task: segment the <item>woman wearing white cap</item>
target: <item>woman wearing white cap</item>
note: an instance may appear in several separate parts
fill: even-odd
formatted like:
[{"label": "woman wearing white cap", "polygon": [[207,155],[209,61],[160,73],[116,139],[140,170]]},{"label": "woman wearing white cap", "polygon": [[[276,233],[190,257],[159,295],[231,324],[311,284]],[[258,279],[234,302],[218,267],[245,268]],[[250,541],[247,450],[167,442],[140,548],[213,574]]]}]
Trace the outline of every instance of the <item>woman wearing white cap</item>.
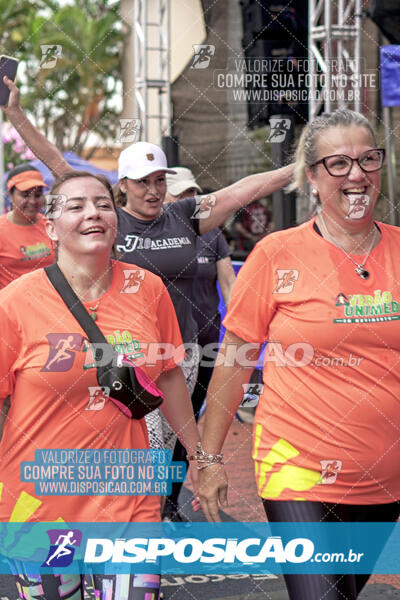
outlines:
[{"label": "woman wearing white cap", "polygon": [[[138,142],[123,150],[119,158],[120,202],[125,204],[119,211],[119,221],[117,241],[117,248],[125,261],[150,270],[162,278],[169,292],[176,311],[187,356],[182,366],[190,396],[195,388],[200,355],[197,340],[198,327],[193,314],[193,284],[197,271],[197,237],[214,229],[242,206],[289,183],[292,167],[286,167],[269,173],[253,175],[214,194],[187,198],[177,203],[164,204],[167,189],[166,174],[176,172],[168,168],[165,154],[158,146],[145,142]],[[156,411],[147,420],[151,446],[174,448],[176,437],[163,418],[161,425]],[[181,519],[181,514],[174,510],[173,519]]]},{"label": "woman wearing white cap", "polygon": [[[196,237],[212,230],[241,208],[255,200],[266,196],[290,183],[293,170],[291,165],[267,172],[251,175],[210,195],[188,199],[168,207],[163,207],[167,189],[165,174],[174,171],[168,168],[165,154],[158,146],[145,142],[137,142],[120,153],[118,168],[121,192],[127,202],[119,211],[119,224],[118,249],[123,255],[123,260],[151,270],[162,277],[167,286],[175,306],[184,342],[190,342],[196,339],[196,326],[191,313],[191,284],[196,272]],[[11,91],[8,105],[5,109],[6,115],[32,150],[49,168],[55,175],[60,176],[71,169],[59,150],[32,125],[20,107],[18,89],[12,81],[4,76],[4,81]]]},{"label": "woman wearing white cap", "polygon": [[160,275],[166,284],[174,304],[180,325],[184,342],[189,343],[196,341],[197,328],[192,312],[192,285],[197,269],[196,243],[197,237],[217,227],[239,208],[253,200],[264,196],[289,183],[292,170],[290,166],[267,173],[250,176],[211,195],[188,198],[176,203],[164,204],[167,189],[165,174],[175,172],[168,168],[165,155],[159,147],[146,142],[138,142],[125,149],[121,154],[119,160],[120,190],[126,202],[119,214],[120,218],[117,248],[124,256],[124,260],[149,269]]}]

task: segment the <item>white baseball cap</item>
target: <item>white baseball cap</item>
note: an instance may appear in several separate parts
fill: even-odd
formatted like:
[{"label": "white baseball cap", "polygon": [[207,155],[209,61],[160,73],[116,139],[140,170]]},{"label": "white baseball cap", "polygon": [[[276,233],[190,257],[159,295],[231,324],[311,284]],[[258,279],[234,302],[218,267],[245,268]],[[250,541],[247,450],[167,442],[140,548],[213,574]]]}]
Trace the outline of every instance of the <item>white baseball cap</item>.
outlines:
[{"label": "white baseball cap", "polygon": [[166,156],[162,149],[156,145],[146,142],[138,142],[131,145],[122,151],[118,160],[118,178],[122,179],[126,177],[135,180],[145,177],[156,171],[162,171],[173,174],[176,172],[172,169],[168,169]]},{"label": "white baseball cap", "polygon": [[201,187],[197,183],[193,174],[191,170],[187,168],[181,167],[174,167],[175,174],[168,174],[166,177],[167,185],[167,189],[169,193],[173,196],[178,196],[187,190],[193,188],[201,193],[202,191]]}]

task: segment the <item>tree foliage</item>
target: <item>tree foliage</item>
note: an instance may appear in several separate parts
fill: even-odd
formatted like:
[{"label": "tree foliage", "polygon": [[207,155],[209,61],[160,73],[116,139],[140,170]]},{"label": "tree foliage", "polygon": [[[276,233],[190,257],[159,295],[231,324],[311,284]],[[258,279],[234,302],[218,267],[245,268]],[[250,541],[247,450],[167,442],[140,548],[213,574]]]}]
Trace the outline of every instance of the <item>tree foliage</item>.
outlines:
[{"label": "tree foliage", "polygon": [[[38,0],[34,2],[15,0],[14,13],[9,16],[15,26],[12,32],[7,33],[8,23],[2,20],[0,39],[8,54],[14,54],[23,61],[23,105],[32,113],[47,135],[52,134],[60,150],[70,149],[89,159],[87,147],[90,137],[91,155],[97,145],[115,138],[117,115],[113,103],[118,83],[121,79],[122,47],[122,34],[117,2],[110,0],[72,0],[62,5],[52,0]],[[0,0],[0,5],[6,6],[5,0]],[[16,41],[10,42],[14,34]]]},{"label": "tree foliage", "polygon": [[27,26],[33,8],[32,4],[26,0],[0,0],[0,12],[1,16],[0,33],[0,54],[15,56],[19,58],[27,52],[30,45],[28,33],[29,29]]}]

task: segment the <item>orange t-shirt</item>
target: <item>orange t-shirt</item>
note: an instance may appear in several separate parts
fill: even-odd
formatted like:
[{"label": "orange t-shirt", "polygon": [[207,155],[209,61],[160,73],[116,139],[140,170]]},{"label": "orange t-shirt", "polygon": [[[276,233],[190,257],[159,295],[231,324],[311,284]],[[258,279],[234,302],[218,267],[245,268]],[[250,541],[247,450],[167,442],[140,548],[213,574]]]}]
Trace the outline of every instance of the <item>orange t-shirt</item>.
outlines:
[{"label": "orange t-shirt", "polygon": [[[349,504],[391,503],[400,497],[400,228],[378,223],[383,237],[366,262],[371,277],[363,280],[355,272],[355,266],[344,252],[318,234],[310,221],[298,227],[272,234],[259,243],[239,272],[224,325],[231,332],[248,342],[268,342],[265,355],[263,377],[264,387],[256,413],[253,431],[253,453],[259,494],[264,498],[284,500],[301,499]],[[360,264],[364,256],[352,256]]]},{"label": "orange t-shirt", "polygon": [[[94,388],[98,387],[95,368],[83,368],[91,362],[85,334],[49,281],[43,269],[21,277],[0,291],[0,399],[11,395],[11,406],[6,420],[0,447],[0,521],[53,521],[59,518],[69,521],[138,521],[157,520],[160,500],[155,496],[42,496],[35,494],[34,482],[21,482],[20,469],[21,461],[34,461],[36,449],[106,449],[148,448],[147,428],[144,419],[138,421],[127,418],[109,399],[94,397]],[[169,295],[159,277],[135,266],[113,261],[113,280],[109,289],[101,298],[97,311],[97,324],[109,341],[137,361],[143,360],[148,344],[170,343],[179,348],[182,344],[178,323]],[[149,376],[155,381],[161,372],[174,368],[184,357],[179,349],[173,356],[170,352],[169,358],[154,360],[152,366],[141,366]]]},{"label": "orange t-shirt", "polygon": [[28,273],[41,267],[45,267],[53,263],[55,259],[54,251],[51,248],[50,240],[45,229],[45,218],[39,214],[36,224],[23,226],[12,223],[7,219],[7,215],[5,214],[0,216],[0,288],[3,288],[15,279],[26,273]]}]

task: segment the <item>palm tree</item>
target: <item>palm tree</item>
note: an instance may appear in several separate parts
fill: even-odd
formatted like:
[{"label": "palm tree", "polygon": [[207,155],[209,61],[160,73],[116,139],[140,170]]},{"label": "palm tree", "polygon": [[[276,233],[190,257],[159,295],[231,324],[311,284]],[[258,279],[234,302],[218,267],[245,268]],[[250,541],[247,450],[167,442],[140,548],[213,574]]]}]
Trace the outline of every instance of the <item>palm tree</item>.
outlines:
[{"label": "palm tree", "polygon": [[[31,41],[34,51],[33,57],[28,63],[27,73],[29,93],[25,95],[25,104],[29,105],[36,117],[42,121],[47,134],[52,131],[57,145],[61,150],[72,149],[81,156],[91,133],[95,131],[97,140],[109,140],[115,131],[117,114],[111,103],[121,76],[121,59],[122,35],[117,3],[106,0],[73,0],[72,4],[61,7],[50,0],[45,0],[47,13],[30,14]],[[39,68],[43,45],[52,46],[61,46],[62,52],[53,68]]]}]

